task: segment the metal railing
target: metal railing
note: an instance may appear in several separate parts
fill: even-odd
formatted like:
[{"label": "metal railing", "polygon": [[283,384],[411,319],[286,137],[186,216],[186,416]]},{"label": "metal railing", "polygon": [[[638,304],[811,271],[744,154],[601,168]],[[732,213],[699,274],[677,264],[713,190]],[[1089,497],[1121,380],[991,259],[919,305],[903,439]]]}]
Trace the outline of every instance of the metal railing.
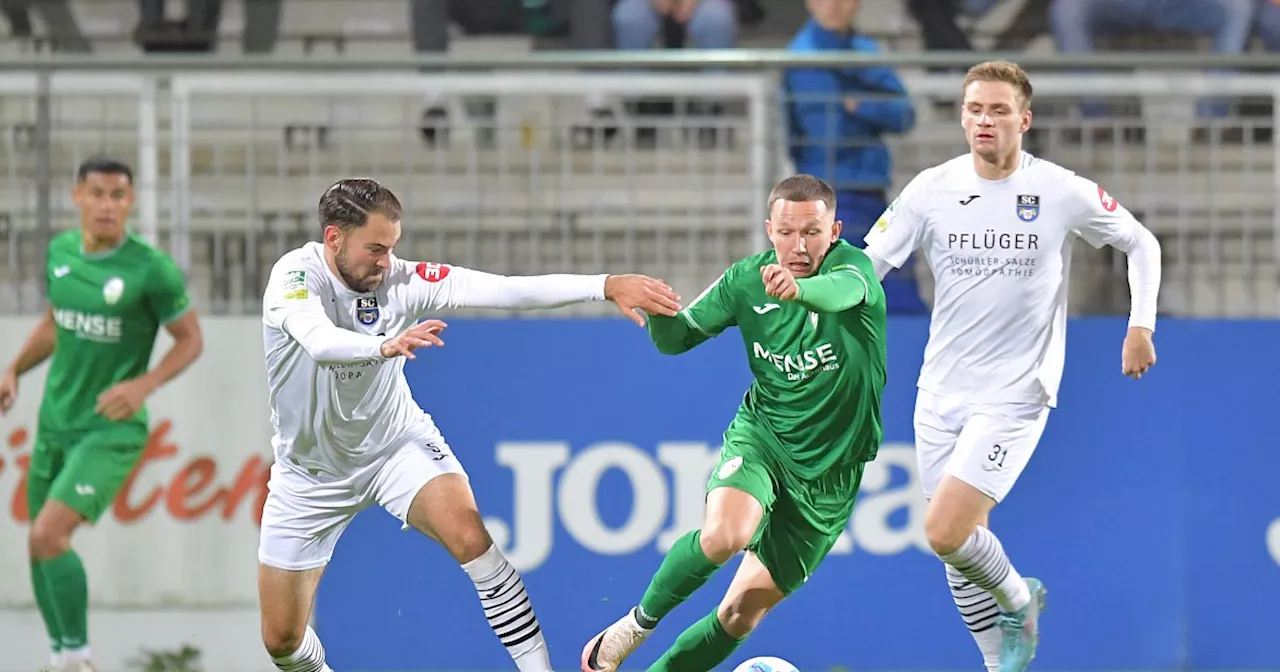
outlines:
[{"label": "metal railing", "polygon": [[[313,236],[312,211],[319,191],[336,177],[356,173],[376,176],[400,191],[407,206],[404,256],[437,258],[502,272],[633,270],[664,275],[692,293],[734,259],[760,248],[765,191],[787,169],[784,112],[775,74],[784,66],[900,64],[920,120],[908,134],[889,138],[894,160],[890,195],[917,171],[965,151],[951,103],[959,96],[959,75],[921,75],[909,66],[963,65],[989,56],[975,53],[868,55],[687,52],[531,54],[518,58],[295,59],[158,57],[135,60],[41,57],[0,64],[0,69],[28,68],[27,73],[0,75],[0,169],[7,171],[6,206],[0,210],[1,312],[40,310],[43,242],[54,229],[75,225],[65,194],[77,162],[102,150],[136,158],[139,197],[134,226],[170,250],[189,272],[203,310],[218,313],[256,312],[265,271],[281,252]],[[1280,82],[1263,75],[1204,75],[1206,65],[1275,66],[1275,58],[1116,54],[1082,59],[1024,57],[1037,89],[1036,122],[1029,149],[1103,183],[1146,221],[1166,243],[1165,310],[1185,315],[1280,316],[1276,269],[1280,269],[1279,144],[1272,142]],[[1071,291],[1077,312],[1124,311],[1123,257],[1081,248]],[[1192,111],[1197,97],[1259,100],[1272,107],[1263,115],[1196,119]],[[423,110],[438,103],[448,110],[448,142],[428,142]],[[1083,75],[1060,71],[1084,66],[1131,67],[1161,65],[1162,71]],[[1104,116],[1082,117],[1075,102],[1086,96],[1116,103]],[[635,99],[677,99],[662,117],[636,113]],[[584,112],[604,99],[617,115],[601,120]],[[709,65],[735,73],[666,72]],[[410,74],[418,65],[465,72]],[[648,71],[578,72],[641,65]]]}]

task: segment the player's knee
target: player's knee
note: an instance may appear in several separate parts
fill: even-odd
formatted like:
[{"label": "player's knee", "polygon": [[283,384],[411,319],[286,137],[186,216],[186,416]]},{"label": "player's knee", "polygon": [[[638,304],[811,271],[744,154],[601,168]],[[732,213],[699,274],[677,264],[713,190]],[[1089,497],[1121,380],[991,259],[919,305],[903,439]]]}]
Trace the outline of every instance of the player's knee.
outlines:
[{"label": "player's knee", "polygon": [[718,618],[726,633],[737,639],[741,639],[749,635],[761,622],[770,609],[760,605],[750,605],[739,599],[732,599],[721,604],[717,611]]},{"label": "player's knee", "polygon": [[736,524],[732,521],[715,521],[703,526],[699,539],[701,548],[705,556],[710,560],[718,564],[724,564],[739,552],[746,548],[755,529],[741,524]]},{"label": "player's knee", "polygon": [[57,557],[70,549],[70,534],[54,526],[37,519],[32,525],[29,532],[29,550],[31,558],[35,560],[49,560]]},{"label": "player's knee", "polygon": [[926,515],[924,524],[926,537],[933,552],[941,557],[955,553],[967,540],[973,533],[974,525],[936,510],[931,510]]},{"label": "player's knee", "polygon": [[493,544],[492,539],[481,521],[477,520],[474,524],[464,526],[451,532],[447,537],[441,541],[448,551],[461,565],[481,557]]},{"label": "player's knee", "polygon": [[262,630],[263,643],[269,655],[275,658],[283,658],[295,652],[301,647],[305,634],[305,627],[293,627],[288,625],[268,623],[264,622]]}]

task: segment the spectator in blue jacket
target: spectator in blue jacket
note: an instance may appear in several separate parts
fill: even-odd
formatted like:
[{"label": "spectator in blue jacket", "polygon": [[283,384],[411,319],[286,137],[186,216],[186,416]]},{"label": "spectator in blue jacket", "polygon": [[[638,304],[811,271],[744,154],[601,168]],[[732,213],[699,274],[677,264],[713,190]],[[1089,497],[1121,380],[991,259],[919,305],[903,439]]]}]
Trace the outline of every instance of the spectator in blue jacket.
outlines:
[{"label": "spectator in blue jacket", "polygon": [[[892,165],[889,151],[882,138],[885,133],[903,133],[913,128],[916,116],[902,83],[891,67],[878,66],[851,68],[791,68],[784,75],[784,92],[788,122],[788,148],[797,172],[815,175],[831,183],[837,192],[837,217],[842,223],[842,237],[861,248],[867,232],[887,207],[887,194],[892,182]],[[875,53],[880,49],[874,40],[856,33],[852,25],[862,0],[806,0],[810,18],[788,46],[791,51],[807,52],[833,50]],[[884,283],[891,310],[911,312],[925,309],[908,265],[905,271],[893,273]]]},{"label": "spectator in blue jacket", "polygon": [[[789,125],[788,144],[797,172],[812,174],[830,182],[838,193],[837,215],[843,224],[845,238],[858,245],[887,205],[887,192],[892,182],[890,154],[881,137],[886,133],[903,133],[913,128],[916,113],[906,96],[905,88],[893,69],[879,66],[835,69],[811,68],[789,69],[785,74],[784,83]],[[861,4],[860,0],[806,0],[811,18],[790,43],[789,50],[803,52],[838,50],[872,53],[880,51],[876,42],[853,31],[853,19]]]}]

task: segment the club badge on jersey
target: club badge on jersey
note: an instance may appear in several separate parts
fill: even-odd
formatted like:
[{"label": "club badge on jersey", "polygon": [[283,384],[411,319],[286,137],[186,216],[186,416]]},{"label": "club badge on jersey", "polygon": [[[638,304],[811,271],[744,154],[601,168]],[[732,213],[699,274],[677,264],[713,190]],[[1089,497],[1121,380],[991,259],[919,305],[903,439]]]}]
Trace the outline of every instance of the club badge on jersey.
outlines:
[{"label": "club badge on jersey", "polygon": [[1040,197],[1037,195],[1018,195],[1017,200],[1017,215],[1019,219],[1028,222],[1035,221],[1040,213]]},{"label": "club badge on jersey", "polygon": [[378,321],[380,314],[378,303],[376,297],[361,297],[356,299],[356,318],[363,325],[370,326],[374,324]]}]

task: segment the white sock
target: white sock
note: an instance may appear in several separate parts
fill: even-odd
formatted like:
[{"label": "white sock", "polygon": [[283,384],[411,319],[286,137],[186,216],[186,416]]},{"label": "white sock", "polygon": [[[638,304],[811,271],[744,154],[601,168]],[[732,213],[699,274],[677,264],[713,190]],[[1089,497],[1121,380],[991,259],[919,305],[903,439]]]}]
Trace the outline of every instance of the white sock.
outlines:
[{"label": "white sock", "polygon": [[283,657],[273,657],[273,664],[283,672],[332,672],[325,662],[325,652],[314,630],[309,625],[306,629],[302,643],[297,650]]},{"label": "white sock", "polygon": [[475,584],[486,618],[520,672],[552,672],[544,635],[537,620],[520,575],[495,546],[491,546],[483,555],[461,566]]},{"label": "white sock", "polygon": [[61,654],[62,662],[81,661],[91,661],[91,652],[88,646],[64,650]]},{"label": "white sock", "polygon": [[953,566],[944,563],[949,587],[958,610],[982,654],[987,672],[998,672],[1002,638],[1002,633],[995,623],[1000,611],[997,601],[991,593],[977,586],[966,578]]},{"label": "white sock", "polygon": [[959,573],[978,587],[991,593],[1003,611],[1010,612],[1019,610],[1030,602],[1030,593],[1023,579],[1012,566],[999,541],[986,527],[978,526],[961,547],[953,553],[940,558],[949,565],[953,566]]},{"label": "white sock", "polygon": [[64,663],[65,659],[62,652],[56,651],[51,653],[49,666],[53,669],[59,669]]}]

